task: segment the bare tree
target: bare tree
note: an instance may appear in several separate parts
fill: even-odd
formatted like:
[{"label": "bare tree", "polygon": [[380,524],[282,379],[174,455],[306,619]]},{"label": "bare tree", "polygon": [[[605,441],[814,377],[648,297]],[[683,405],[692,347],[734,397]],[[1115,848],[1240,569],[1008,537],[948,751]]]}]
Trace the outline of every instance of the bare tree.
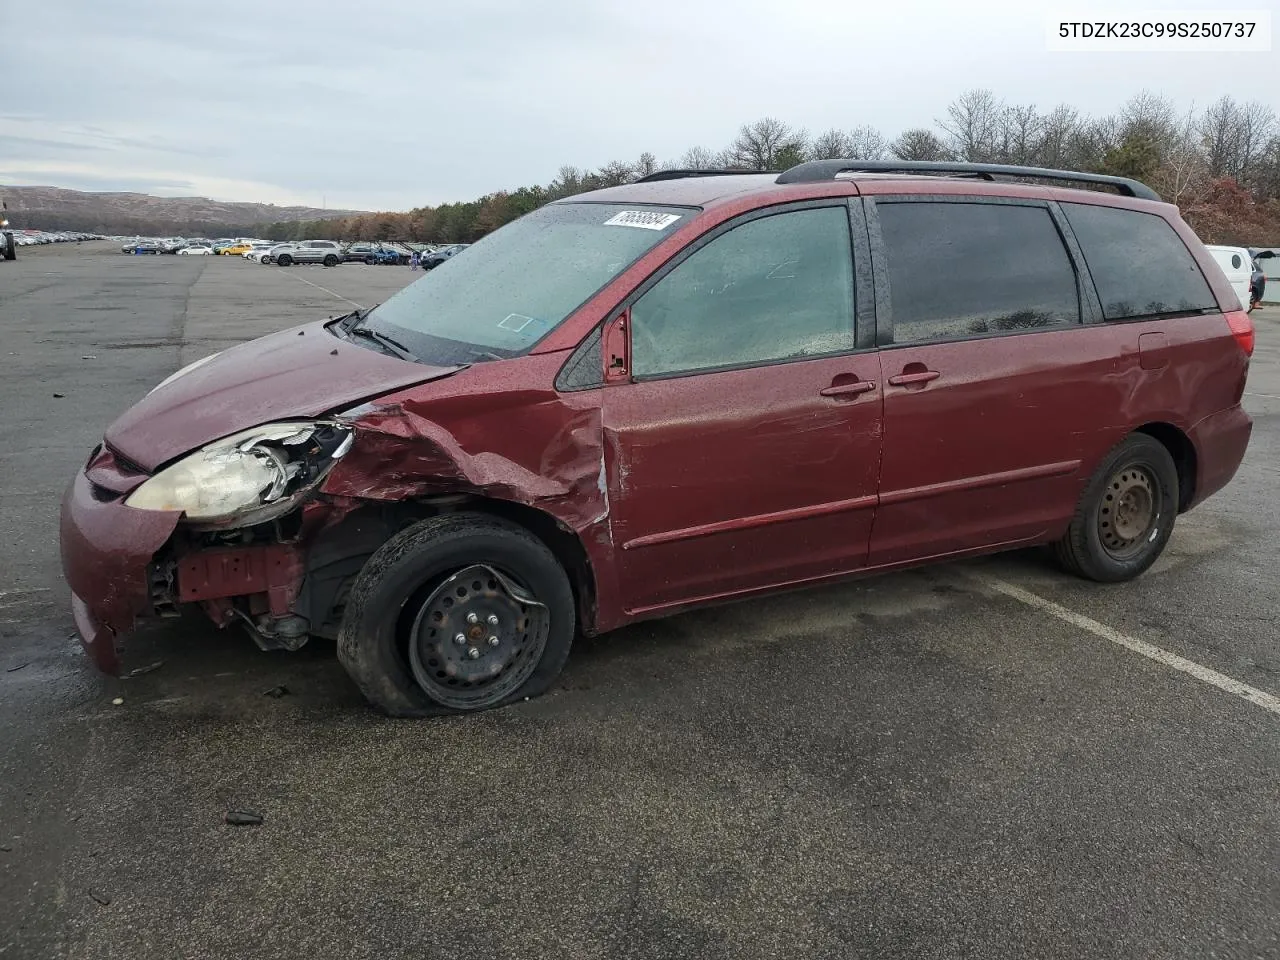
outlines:
[{"label": "bare tree", "polygon": [[573,195],[585,190],[584,181],[588,175],[586,171],[582,171],[571,165],[565,165],[559,169],[557,177],[548,188],[548,192],[554,199]]},{"label": "bare tree", "polygon": [[1208,170],[1201,147],[1198,120],[1192,107],[1178,127],[1165,153],[1163,161],[1152,180],[1152,186],[1168,201],[1177,205],[1201,189],[1208,176]]},{"label": "bare tree", "polygon": [[1056,107],[1043,117],[1043,124],[1041,132],[1038,162],[1050,168],[1061,169],[1069,168],[1076,164],[1078,159],[1078,151],[1075,147],[1075,143],[1080,133],[1081,121],[1078,113],[1075,109],[1064,104]]},{"label": "bare tree", "polygon": [[719,159],[716,153],[704,147],[697,146],[689,149],[673,166],[678,169],[702,170],[716,168],[719,164]]},{"label": "bare tree", "polygon": [[888,145],[883,135],[874,127],[866,125],[853,128],[848,134],[850,149],[849,158],[864,160],[880,160],[885,158],[888,152]]},{"label": "bare tree", "polygon": [[925,128],[914,128],[905,131],[888,146],[889,151],[896,158],[909,161],[938,161],[951,159],[951,154],[936,134]]},{"label": "bare tree", "polygon": [[962,160],[973,162],[991,162],[998,154],[997,138],[1004,106],[989,89],[972,89],[963,94],[947,106],[947,118],[937,123],[947,136],[947,146],[953,155]]},{"label": "bare tree", "polygon": [[1263,103],[1255,101],[1246,105],[1241,112],[1239,139],[1240,143],[1240,166],[1237,179],[1242,182],[1252,181],[1256,170],[1268,147],[1276,128],[1276,117],[1274,111]]},{"label": "bare tree", "polygon": [[1120,123],[1117,140],[1121,142],[1139,142],[1147,144],[1161,160],[1176,138],[1179,122],[1176,107],[1169,99],[1145,90],[1129,99],[1118,118]]},{"label": "bare tree", "polygon": [[1034,105],[1019,106],[1009,105],[1000,110],[997,120],[996,149],[992,158],[998,162],[1022,165],[1033,165],[1041,162],[1042,147],[1047,126],[1046,118],[1040,115]]},{"label": "bare tree", "polygon": [[776,169],[783,159],[790,159],[804,154],[807,146],[807,138],[804,132],[795,130],[782,121],[769,117],[765,117],[751,124],[744,125],[727,150],[734,164],[749,169],[763,171]]},{"label": "bare tree", "polygon": [[594,176],[596,183],[602,187],[618,186],[630,182],[634,177],[632,165],[622,161],[613,161],[600,168]]},{"label": "bare tree", "polygon": [[633,166],[633,172],[636,178],[649,176],[657,171],[657,164],[656,157],[651,153],[647,151],[642,153],[637,161]]},{"label": "bare tree", "polygon": [[883,136],[873,127],[865,125],[854,128],[847,132],[832,128],[813,140],[808,155],[810,159],[840,159],[879,160],[884,159],[887,153],[887,145]]},{"label": "bare tree", "polygon": [[811,143],[808,156],[812,160],[853,158],[853,145],[848,135],[836,128],[832,128],[816,137]]}]

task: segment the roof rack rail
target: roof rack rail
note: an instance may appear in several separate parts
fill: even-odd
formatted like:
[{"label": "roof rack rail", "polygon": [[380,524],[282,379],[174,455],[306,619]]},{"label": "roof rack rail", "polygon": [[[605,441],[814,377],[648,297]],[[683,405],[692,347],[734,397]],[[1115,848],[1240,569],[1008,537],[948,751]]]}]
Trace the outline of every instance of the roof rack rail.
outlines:
[{"label": "roof rack rail", "polygon": [[779,171],[757,171],[746,169],[672,169],[668,170],[661,170],[640,178],[632,182],[641,183],[700,177],[755,174],[760,173],[775,174]]},{"label": "roof rack rail", "polygon": [[1100,185],[1112,187],[1121,195],[1156,201],[1162,199],[1153,189],[1141,182],[1133,179],[1108,175],[1014,165],[940,161],[882,161],[833,159],[812,161],[793,166],[778,176],[776,182],[780,184],[809,183],[830,180],[843,173],[949,174],[979,177],[993,182],[997,176],[1031,178]]}]

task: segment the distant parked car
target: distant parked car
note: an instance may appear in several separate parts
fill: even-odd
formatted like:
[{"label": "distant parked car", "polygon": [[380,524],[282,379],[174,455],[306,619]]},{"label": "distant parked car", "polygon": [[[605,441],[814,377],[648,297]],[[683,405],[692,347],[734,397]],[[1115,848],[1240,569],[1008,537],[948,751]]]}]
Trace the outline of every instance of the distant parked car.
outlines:
[{"label": "distant parked car", "polygon": [[167,238],[159,241],[160,253],[164,254],[173,255],[186,246],[189,242],[184,238]]},{"label": "distant parked car", "polygon": [[176,255],[212,255],[213,251],[212,246],[207,243],[190,243],[176,251]]},{"label": "distant parked car", "polygon": [[341,246],[337,242],[320,240],[302,241],[272,251],[274,260],[279,266],[286,267],[296,263],[321,263],[326,266],[334,266],[341,262],[343,253]]},{"label": "distant parked car", "polygon": [[161,253],[161,247],[158,241],[152,240],[141,240],[128,243],[122,246],[122,253],[135,255],[148,254],[157,255]]},{"label": "distant parked car", "polygon": [[257,242],[249,245],[249,249],[241,255],[246,259],[254,261],[258,261],[262,255],[275,248],[277,244],[270,242]]},{"label": "distant parked car", "polygon": [[1252,310],[1261,305],[1264,296],[1267,278],[1259,261],[1273,258],[1277,255],[1271,250],[1260,250],[1250,249],[1252,271],[1250,281],[1250,297],[1248,309]]},{"label": "distant parked car", "polygon": [[1250,292],[1253,261],[1247,249],[1241,247],[1206,245],[1207,250],[1226,276],[1243,307],[1248,309],[1251,301]]},{"label": "distant parked car", "polygon": [[455,244],[437,250],[422,257],[421,264],[424,270],[431,270],[438,266],[467,248],[470,244]]}]

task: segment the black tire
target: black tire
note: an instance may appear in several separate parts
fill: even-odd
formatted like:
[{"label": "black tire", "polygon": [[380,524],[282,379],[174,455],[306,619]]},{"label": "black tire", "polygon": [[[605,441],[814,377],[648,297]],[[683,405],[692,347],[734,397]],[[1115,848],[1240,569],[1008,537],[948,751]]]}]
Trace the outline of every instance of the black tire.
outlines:
[{"label": "black tire", "polygon": [[279,267],[286,267],[292,264],[293,258],[287,254],[281,254],[275,259]]},{"label": "black tire", "polygon": [[1070,573],[1099,582],[1122,582],[1136,577],[1149,568],[1162,553],[1173,531],[1179,500],[1179,485],[1176,465],[1164,445],[1149,435],[1134,432],[1111,450],[1099,465],[1081,497],[1066,535],[1054,546],[1059,561]]},{"label": "black tire", "polygon": [[322,262],[325,267],[332,267],[337,265],[339,261],[337,256],[333,254],[324,255]]},{"label": "black tire", "polygon": [[[544,543],[516,524],[482,514],[462,513],[432,517],[398,533],[370,557],[350,590],[337,642],[338,658],[368,701],[391,716],[412,717],[474,712],[541,695],[552,685],[567,660],[577,625],[573,593],[565,571]],[[524,607],[514,622],[525,630],[500,649],[500,663],[514,657],[496,676],[475,684],[472,690],[445,688],[458,679],[434,668],[451,666],[426,657],[449,657],[452,648],[428,646],[449,643],[451,621],[442,623],[445,639],[432,641],[426,634],[428,610],[438,620],[433,602],[453,573],[482,563],[512,580],[545,607],[544,629],[531,641],[530,624],[543,612]],[[467,604],[482,596],[474,592],[457,601],[460,619]],[[529,654],[506,652],[517,644],[531,645]],[[453,604],[452,591],[443,597],[449,606]]]},{"label": "black tire", "polygon": [[376,259],[373,255],[369,255],[365,257],[363,262],[367,265],[375,265]]},{"label": "black tire", "polygon": [[3,252],[3,259],[6,261],[12,261],[16,259],[16,241],[12,234],[7,232],[0,235],[0,246]]}]

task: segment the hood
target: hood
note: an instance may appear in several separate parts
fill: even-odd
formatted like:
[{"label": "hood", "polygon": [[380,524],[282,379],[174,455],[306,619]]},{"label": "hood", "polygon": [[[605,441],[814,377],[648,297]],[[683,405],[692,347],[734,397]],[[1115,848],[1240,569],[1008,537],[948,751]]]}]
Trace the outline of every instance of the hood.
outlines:
[{"label": "hood", "polygon": [[150,393],[118,419],[106,432],[105,441],[112,449],[148,471],[216,439],[271,421],[318,416],[451,373],[458,367],[438,367],[406,361],[337,338],[326,330],[324,321],[276,333],[231,348]]}]

